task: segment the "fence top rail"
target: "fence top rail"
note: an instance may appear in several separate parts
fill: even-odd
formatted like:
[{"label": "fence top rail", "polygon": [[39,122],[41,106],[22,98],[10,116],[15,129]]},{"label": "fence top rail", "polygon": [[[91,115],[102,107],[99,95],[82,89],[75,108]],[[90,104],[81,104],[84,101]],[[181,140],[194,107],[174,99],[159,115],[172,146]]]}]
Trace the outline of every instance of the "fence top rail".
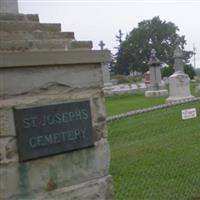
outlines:
[{"label": "fence top rail", "polygon": [[148,112],[151,112],[157,110],[166,108],[178,105],[187,103],[191,102],[200,101],[200,97],[194,97],[196,98],[186,99],[185,99],[173,102],[162,104],[155,106],[142,109],[134,110],[127,112],[121,113],[116,115],[110,116],[106,118],[107,123],[110,123],[114,121],[126,118],[132,116]]}]

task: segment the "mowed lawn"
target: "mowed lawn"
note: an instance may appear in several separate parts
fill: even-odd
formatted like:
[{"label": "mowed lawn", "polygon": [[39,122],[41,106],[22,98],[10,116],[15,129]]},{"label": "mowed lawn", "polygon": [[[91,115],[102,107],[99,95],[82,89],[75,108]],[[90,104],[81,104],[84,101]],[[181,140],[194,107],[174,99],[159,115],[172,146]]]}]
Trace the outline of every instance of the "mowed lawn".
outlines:
[{"label": "mowed lawn", "polygon": [[[113,177],[114,191],[114,199],[117,200],[196,200],[200,199],[200,101],[194,103],[190,103],[178,106],[139,115],[128,118],[108,124],[108,135],[111,151],[111,157],[110,172]],[[197,109],[198,117],[194,119],[184,120],[181,119],[181,109],[194,108],[195,107]]]},{"label": "mowed lawn", "polygon": [[149,107],[156,105],[163,104],[165,103],[165,98],[167,97],[153,97],[145,98],[143,93],[139,93],[137,94],[131,94],[119,95],[108,97],[106,97],[106,104],[107,116],[111,116],[117,114],[130,111]]},{"label": "mowed lawn", "polygon": [[[145,98],[143,93],[140,93],[136,94],[129,94],[116,96],[106,97],[106,104],[107,116],[111,116],[117,114],[130,111],[149,107],[161,104],[164,104],[167,97],[151,97]],[[194,84],[191,84],[191,91],[192,95],[196,96],[200,96],[200,93],[196,93],[195,90],[196,84],[192,83]]]}]

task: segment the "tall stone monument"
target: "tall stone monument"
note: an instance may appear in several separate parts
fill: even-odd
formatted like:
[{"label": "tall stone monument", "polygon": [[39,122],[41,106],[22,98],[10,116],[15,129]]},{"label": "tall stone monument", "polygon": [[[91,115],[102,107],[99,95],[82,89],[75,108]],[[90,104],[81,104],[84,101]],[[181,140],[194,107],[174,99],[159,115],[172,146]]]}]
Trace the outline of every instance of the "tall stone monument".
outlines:
[{"label": "tall stone monument", "polygon": [[193,98],[193,97],[190,92],[190,79],[188,75],[184,73],[183,57],[183,53],[180,47],[177,45],[174,52],[174,67],[175,71],[169,78],[169,96],[166,101],[167,102],[171,102],[180,100]]},{"label": "tall stone monument", "polygon": [[196,92],[199,93],[200,93],[200,83],[197,87],[196,85]]},{"label": "tall stone monument", "polygon": [[163,89],[163,86],[161,82],[162,81],[161,76],[160,64],[161,64],[159,60],[156,56],[156,52],[154,48],[153,50],[152,48],[151,55],[149,62],[150,83],[148,86],[148,90],[144,92],[146,97],[155,96],[166,96],[168,93],[169,92],[165,89]]},{"label": "tall stone monument", "polygon": [[11,10],[13,4],[0,14],[0,131],[0,199],[11,200],[17,199],[24,200],[70,200],[74,199],[81,200],[112,200],[112,180],[109,174],[110,151],[107,140],[106,119],[103,89],[103,81],[101,65],[110,61],[110,52],[106,50],[92,50],[92,41],[76,41],[73,32],[61,32],[60,24],[39,23],[38,15],[28,15],[18,14]]},{"label": "tall stone monument", "polygon": [[0,13],[4,13],[17,14],[18,12],[18,0],[0,0]]},{"label": "tall stone monument", "polygon": [[[110,81],[110,76],[109,63],[102,63],[102,69],[103,77],[104,87],[108,87],[113,85],[112,84]],[[104,50],[105,43],[101,40],[99,44],[100,48],[100,50]]]}]

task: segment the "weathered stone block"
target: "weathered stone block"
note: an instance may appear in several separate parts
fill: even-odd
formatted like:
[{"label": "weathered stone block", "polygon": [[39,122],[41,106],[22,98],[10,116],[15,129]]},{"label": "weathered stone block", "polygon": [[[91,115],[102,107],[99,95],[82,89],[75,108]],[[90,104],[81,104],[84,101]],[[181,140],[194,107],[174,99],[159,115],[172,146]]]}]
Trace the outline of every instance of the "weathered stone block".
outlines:
[{"label": "weathered stone block", "polygon": [[0,25],[1,29],[2,30],[6,32],[24,31],[26,32],[43,31],[56,32],[60,32],[61,30],[61,26],[60,24],[56,24],[50,23],[52,24],[44,23],[26,22],[20,21],[16,22],[12,21],[8,21],[4,20],[6,21],[0,21]]},{"label": "weathered stone block", "polygon": [[58,155],[35,160],[24,163],[9,163],[1,165],[0,176],[1,181],[0,186],[0,192],[3,198],[10,198],[15,197],[20,194],[22,195],[29,194],[31,198],[31,195],[36,191],[45,193],[47,191],[69,186],[77,184],[87,180],[103,177],[108,175],[109,165],[110,156],[109,147],[105,139],[101,139],[101,140],[95,143],[95,147],[85,149],[65,154]]},{"label": "weathered stone block", "polygon": [[[98,108],[95,107],[95,104],[92,104],[92,98],[103,98],[101,95],[102,93],[99,87],[85,88],[87,87],[77,88],[67,87],[67,86],[60,84],[51,83],[45,85],[40,88],[36,88],[35,90],[32,90],[25,94],[18,96],[12,96],[12,98],[6,97],[4,95],[4,99],[0,100],[0,107],[2,110],[13,110],[9,107],[16,107],[39,106],[53,104],[57,103],[70,102],[77,101],[77,99],[82,100],[86,99],[90,99],[91,101],[91,105],[92,119],[94,123],[96,123],[98,118],[98,114],[95,114],[93,109],[97,110]],[[11,122],[7,120],[7,116],[5,121]],[[2,117],[4,114],[4,112],[2,112]],[[6,112],[5,115],[7,115]],[[98,105],[101,106],[103,105]]]},{"label": "weathered stone block", "polygon": [[62,65],[79,64],[83,65],[90,63],[99,63],[98,66],[99,66],[101,62],[109,62],[110,60],[110,51],[106,50],[102,51],[96,50],[77,50],[75,51],[42,51],[36,52],[38,51],[30,52],[6,52],[0,53],[0,68],[24,67],[37,66],[43,66]]},{"label": "weathered stone block", "polygon": [[[43,68],[36,68],[38,67],[16,69],[14,68],[10,70],[8,69],[1,69],[0,78],[0,96],[22,94],[29,92],[32,90],[42,88],[47,84],[52,83],[59,84],[66,88],[69,87],[75,88],[86,87],[99,87],[99,85],[102,81],[101,69],[97,67],[99,65],[85,65],[83,68],[81,65],[73,66],[50,66]],[[81,72],[81,76],[77,77]]]},{"label": "weathered stone block", "polygon": [[16,0],[0,0],[0,13],[16,13],[17,15],[18,11],[18,1]]},{"label": "weathered stone block", "polygon": [[39,16],[36,14],[20,14],[4,13],[0,13],[0,22],[1,20],[8,21],[26,21],[39,22]]},{"label": "weathered stone block", "polygon": [[14,136],[16,135],[15,131],[14,120],[12,109],[0,109],[0,137]]},{"label": "weathered stone block", "polygon": [[169,77],[169,98],[165,100],[167,101],[165,102],[169,102],[176,101],[183,99],[188,99],[193,98],[193,97],[190,92],[190,80],[188,75],[181,71],[177,71]]},{"label": "weathered stone block", "polygon": [[107,133],[106,122],[104,121],[105,122],[98,123],[94,123],[94,129],[93,127],[95,135],[95,140],[97,141],[101,139],[103,136],[104,138],[107,137]]},{"label": "weathered stone block", "polygon": [[44,39],[46,40],[21,40],[1,41],[0,44],[0,50],[5,50],[9,51],[20,50],[47,50],[66,49],[69,42],[69,40],[65,39],[52,39],[48,40]]},{"label": "weathered stone block", "polygon": [[93,117],[92,115],[93,121],[94,123],[99,122],[104,122],[106,118],[106,114],[105,107],[104,102],[105,104],[105,99],[102,97],[96,97],[98,98],[93,98],[91,102],[93,113]]},{"label": "weathered stone block", "polygon": [[200,93],[200,83],[197,87],[196,85],[196,92],[199,93]]},{"label": "weathered stone block", "polygon": [[12,137],[3,137],[2,139],[1,137],[0,144],[0,164],[11,162],[15,162],[18,161],[17,146],[16,142],[16,138]]},{"label": "weathered stone block", "polygon": [[150,91],[145,91],[145,96],[147,97],[160,96],[167,96],[168,94],[168,90],[154,90]]},{"label": "weathered stone block", "polygon": [[68,49],[92,49],[93,45],[91,41],[73,41],[69,44]]},{"label": "weathered stone block", "polygon": [[52,200],[58,200],[75,199],[80,200],[78,199],[85,200],[111,200],[112,198],[112,180],[111,176],[105,176],[105,177],[94,179],[87,181],[87,182],[72,186],[66,188],[62,188],[53,192],[50,192],[50,193],[46,195],[42,195],[37,197],[38,200],[47,200],[45,199]]}]

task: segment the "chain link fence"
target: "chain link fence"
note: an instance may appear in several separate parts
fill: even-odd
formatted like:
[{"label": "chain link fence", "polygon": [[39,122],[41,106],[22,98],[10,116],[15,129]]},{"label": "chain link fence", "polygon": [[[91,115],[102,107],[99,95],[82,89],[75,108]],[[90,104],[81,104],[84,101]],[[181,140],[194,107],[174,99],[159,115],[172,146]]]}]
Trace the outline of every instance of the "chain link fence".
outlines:
[{"label": "chain link fence", "polygon": [[[131,117],[110,123],[108,126],[109,134],[109,139],[111,150],[111,159],[110,172],[113,178],[114,194],[114,199],[117,200],[200,200],[200,115],[200,105],[199,101],[186,105],[182,105],[171,108],[168,108]],[[189,107],[196,107],[198,112],[198,117],[187,121],[181,120],[180,113],[182,109],[188,108]]]}]

